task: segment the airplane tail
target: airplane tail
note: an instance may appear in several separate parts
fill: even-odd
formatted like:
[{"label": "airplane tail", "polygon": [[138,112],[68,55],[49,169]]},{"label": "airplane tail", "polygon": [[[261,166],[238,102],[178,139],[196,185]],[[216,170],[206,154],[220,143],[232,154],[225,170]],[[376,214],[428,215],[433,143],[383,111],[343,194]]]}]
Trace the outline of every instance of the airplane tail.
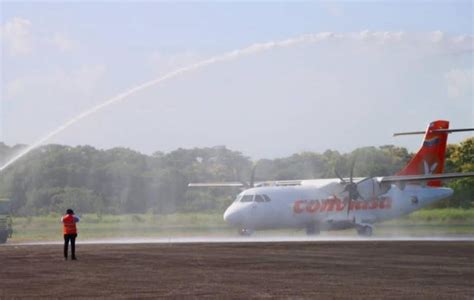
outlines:
[{"label": "airplane tail", "polygon": [[[448,132],[450,134],[449,125],[449,121],[437,120],[438,121],[431,122],[424,133],[425,135],[421,148],[403,169],[395,175],[416,175],[439,174],[443,173],[444,167]],[[441,180],[433,180],[427,182],[427,186],[437,187],[441,186]],[[413,132],[411,133],[402,133],[405,134],[418,134],[422,132]],[[403,134],[395,134],[399,136]]]}]

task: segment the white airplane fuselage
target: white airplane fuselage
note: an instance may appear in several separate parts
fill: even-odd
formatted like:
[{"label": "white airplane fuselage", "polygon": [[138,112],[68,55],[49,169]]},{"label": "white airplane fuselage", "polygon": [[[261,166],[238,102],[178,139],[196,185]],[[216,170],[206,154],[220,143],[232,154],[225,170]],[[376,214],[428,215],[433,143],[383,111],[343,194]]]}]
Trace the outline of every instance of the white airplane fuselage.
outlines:
[{"label": "white airplane fuselage", "polygon": [[307,228],[314,225],[320,230],[332,230],[358,227],[372,224],[406,215],[452,195],[453,190],[449,188],[433,187],[426,187],[419,185],[407,185],[402,189],[392,184],[387,192],[376,197],[365,196],[363,200],[352,201],[349,203],[346,193],[341,193],[339,179],[328,179],[324,180],[313,180],[308,184],[293,186],[280,186],[260,187],[248,189],[239,194],[236,199],[227,209],[224,214],[224,219],[232,226],[251,231],[258,230],[288,228]]}]

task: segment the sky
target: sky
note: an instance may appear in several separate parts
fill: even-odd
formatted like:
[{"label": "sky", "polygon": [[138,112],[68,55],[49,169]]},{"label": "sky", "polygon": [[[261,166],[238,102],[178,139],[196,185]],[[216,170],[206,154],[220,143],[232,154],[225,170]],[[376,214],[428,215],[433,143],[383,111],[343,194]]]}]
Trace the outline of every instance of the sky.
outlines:
[{"label": "sky", "polygon": [[[226,59],[187,71],[137,92],[76,122],[45,142],[72,145],[88,144],[98,148],[127,147],[148,154],[180,148],[207,147],[223,145],[256,159],[281,157],[304,151],[322,152],[331,149],[347,152],[359,147],[395,144],[415,151],[421,143],[421,136],[392,138],[393,132],[424,130],[431,120],[449,119],[452,128],[474,127],[473,67],[474,30],[472,1],[429,1],[263,2],[93,2],[2,2],[1,6],[1,67],[0,140],[9,145],[34,143],[81,113],[136,86],[174,71],[238,49],[245,49]],[[458,142],[471,135],[464,133],[450,136],[449,142]]]}]

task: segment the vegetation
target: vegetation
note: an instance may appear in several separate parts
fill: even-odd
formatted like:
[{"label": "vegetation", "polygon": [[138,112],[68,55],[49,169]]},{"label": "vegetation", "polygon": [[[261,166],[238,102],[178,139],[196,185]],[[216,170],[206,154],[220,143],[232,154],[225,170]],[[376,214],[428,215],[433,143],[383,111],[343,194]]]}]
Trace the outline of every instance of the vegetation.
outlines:
[{"label": "vegetation", "polygon": [[[99,218],[105,214],[143,214],[150,215],[195,212],[222,212],[240,190],[238,189],[187,189],[188,182],[230,181],[249,181],[253,162],[239,152],[230,150],[224,147],[180,149],[168,153],[156,152],[152,155],[145,155],[126,148],[115,148],[108,150],[101,150],[88,146],[71,147],[60,145],[46,145],[35,150],[5,170],[0,178],[0,197],[12,199],[12,212],[17,216],[33,216],[63,213],[70,206],[82,214],[94,214]],[[348,175],[352,159],[356,161],[354,176],[380,176],[394,174],[404,166],[412,156],[405,148],[388,145],[380,147],[363,147],[346,154],[330,150],[323,153],[304,152],[284,158],[259,160],[256,172],[256,180],[274,180],[334,177],[334,168],[344,175]],[[448,172],[467,171],[474,171],[474,139],[472,138],[457,145],[449,145],[446,167]],[[448,184],[455,190],[455,195],[450,199],[437,205],[441,207],[471,207],[474,196],[474,182],[472,178],[454,181]],[[10,147],[0,142],[0,164],[24,146],[19,145]]]},{"label": "vegetation", "polygon": [[414,223],[426,223],[449,224],[467,224],[474,225],[474,209],[446,208],[448,209],[439,209],[423,210],[417,211],[405,217],[403,221],[408,221]]},{"label": "vegetation", "polygon": [[[474,138],[469,138],[457,145],[449,145],[447,149],[446,172],[474,172]],[[471,177],[458,180],[448,183],[448,186],[454,189],[455,193],[452,198],[440,203],[438,207],[457,207],[468,208],[473,206],[474,194],[474,178]]]}]

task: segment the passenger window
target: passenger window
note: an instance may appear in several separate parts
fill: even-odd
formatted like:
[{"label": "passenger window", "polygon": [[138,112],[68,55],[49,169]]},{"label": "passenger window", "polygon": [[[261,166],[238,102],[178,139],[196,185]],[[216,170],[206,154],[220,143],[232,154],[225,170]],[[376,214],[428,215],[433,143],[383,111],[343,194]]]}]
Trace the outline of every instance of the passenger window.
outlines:
[{"label": "passenger window", "polygon": [[256,195],[255,198],[255,202],[265,202],[265,198],[260,195]]},{"label": "passenger window", "polygon": [[266,202],[270,202],[271,201],[270,197],[264,194],[265,195],[262,195],[264,198]]},{"label": "passenger window", "polygon": [[253,195],[244,195],[240,201],[243,202],[252,202],[253,200]]}]

